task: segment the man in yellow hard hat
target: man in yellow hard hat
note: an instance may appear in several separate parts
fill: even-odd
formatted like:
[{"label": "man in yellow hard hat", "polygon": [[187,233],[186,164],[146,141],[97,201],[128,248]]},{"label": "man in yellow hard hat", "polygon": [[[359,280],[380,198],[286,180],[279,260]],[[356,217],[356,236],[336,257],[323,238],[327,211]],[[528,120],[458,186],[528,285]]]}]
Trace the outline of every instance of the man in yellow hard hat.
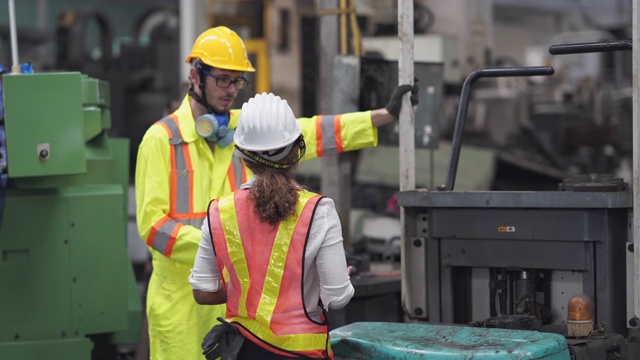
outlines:
[{"label": "man in yellow hard hat", "polygon": [[[194,301],[189,278],[201,237],[201,227],[206,216],[208,200],[231,193],[250,178],[248,170],[240,160],[234,157],[233,137],[240,111],[230,109],[238,93],[248,82],[242,74],[255,71],[250,62],[242,39],[229,28],[219,26],[205,31],[196,40],[186,62],[192,65],[189,75],[190,89],[179,107],[175,112],[153,124],[146,132],[139,147],[135,177],[137,220],[140,237],[146,242],[152,254],[153,270],[147,293],[147,311],[151,359],[202,359],[201,344],[205,335],[225,312],[225,305],[201,306]],[[411,92],[412,105],[417,103],[417,85],[402,85],[394,91],[386,108],[368,111],[298,119],[302,133],[307,143],[306,159],[369,147],[377,145],[377,127],[396,121],[401,107],[403,94]]]}]

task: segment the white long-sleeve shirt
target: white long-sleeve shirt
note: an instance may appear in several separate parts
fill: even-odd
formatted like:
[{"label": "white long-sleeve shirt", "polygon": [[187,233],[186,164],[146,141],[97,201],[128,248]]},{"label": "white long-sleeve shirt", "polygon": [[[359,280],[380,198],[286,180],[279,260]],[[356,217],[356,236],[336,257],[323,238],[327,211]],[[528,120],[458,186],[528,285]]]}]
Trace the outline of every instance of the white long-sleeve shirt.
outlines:
[{"label": "white long-sleeve shirt", "polygon": [[[336,309],[344,307],[354,295],[354,289],[350,281],[343,244],[342,231],[340,221],[333,200],[329,198],[324,198],[319,201],[312,223],[305,252],[305,264],[303,284],[304,288],[304,303],[309,315],[317,319],[322,310],[317,304],[320,298],[326,309],[332,308]],[[193,289],[209,292],[214,292],[222,289],[222,283],[216,261],[209,230],[209,223],[208,218],[203,222],[201,239],[189,280]],[[249,182],[241,188],[247,188],[253,182]]]}]

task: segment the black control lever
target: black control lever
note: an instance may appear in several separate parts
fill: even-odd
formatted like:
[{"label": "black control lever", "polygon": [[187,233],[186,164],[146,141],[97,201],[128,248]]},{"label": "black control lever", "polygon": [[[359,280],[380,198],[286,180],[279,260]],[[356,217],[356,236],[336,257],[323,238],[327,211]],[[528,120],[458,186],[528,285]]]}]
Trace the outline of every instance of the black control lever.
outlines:
[{"label": "black control lever", "polygon": [[460,152],[462,134],[467,113],[470,92],[471,86],[477,79],[485,77],[508,77],[531,76],[545,76],[554,74],[554,68],[549,66],[544,66],[540,67],[522,67],[500,68],[489,68],[476,70],[467,76],[462,86],[461,97],[459,103],[452,142],[452,147],[446,184],[438,189],[443,190],[453,190],[454,186],[458,163]]},{"label": "black control lever", "polygon": [[621,51],[625,50],[632,51],[632,40],[615,40],[617,41],[596,42],[563,44],[553,45],[549,47],[549,54],[556,55],[572,54],[587,53],[604,52]]}]

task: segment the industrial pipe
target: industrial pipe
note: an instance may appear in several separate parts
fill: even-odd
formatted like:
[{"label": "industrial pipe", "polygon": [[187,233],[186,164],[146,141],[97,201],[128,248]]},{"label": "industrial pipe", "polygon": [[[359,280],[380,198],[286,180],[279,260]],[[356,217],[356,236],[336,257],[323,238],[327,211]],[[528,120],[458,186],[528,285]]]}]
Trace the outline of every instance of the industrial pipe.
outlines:
[{"label": "industrial pipe", "polygon": [[12,57],[12,73],[21,73],[19,64],[18,59],[18,55],[17,32],[16,28],[15,7],[14,0],[9,0],[8,6],[9,8],[10,30],[11,51]]},{"label": "industrial pipe", "polygon": [[639,71],[640,65],[639,53],[640,29],[640,4],[636,1],[632,1],[632,39],[633,44],[632,55],[632,98],[633,102],[632,121],[632,141],[633,145],[632,156],[633,169],[632,174],[633,208],[633,225],[632,229],[634,250],[633,255],[633,319],[633,326],[637,330],[639,329],[638,322],[640,314],[640,249],[640,217],[640,151],[639,147],[640,143],[640,117],[638,116],[640,96],[640,75]]},{"label": "industrial pipe", "polygon": [[[403,95],[401,110],[399,114],[399,191],[415,190],[415,113],[410,101],[410,93]],[[398,37],[400,41],[400,56],[398,60],[398,78],[399,84],[414,84],[414,0],[399,0],[398,5]],[[401,272],[401,283],[402,307],[412,313],[417,313],[415,310],[417,306],[411,302],[416,299],[408,296],[411,285],[425,275],[403,265]],[[413,251],[407,236],[407,227],[405,210],[402,206],[400,210],[401,232],[401,257],[406,258],[408,252]],[[417,303],[426,304],[426,293],[422,293],[422,299],[417,299]],[[428,316],[428,309],[422,309],[418,316]]]}]

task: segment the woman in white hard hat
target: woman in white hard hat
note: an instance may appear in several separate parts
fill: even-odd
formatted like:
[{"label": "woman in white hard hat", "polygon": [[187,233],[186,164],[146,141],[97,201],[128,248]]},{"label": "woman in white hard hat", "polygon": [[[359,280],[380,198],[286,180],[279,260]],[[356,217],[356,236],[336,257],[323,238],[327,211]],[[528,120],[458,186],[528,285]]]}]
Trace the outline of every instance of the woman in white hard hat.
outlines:
[{"label": "woman in white hard hat", "polygon": [[190,279],[196,301],[201,304],[226,304],[226,318],[207,335],[203,347],[207,359],[236,354],[238,359],[274,359],[309,358],[332,359],[325,310],[344,307],[354,294],[346,263],[340,222],[333,200],[306,190],[295,181],[292,170],[305,153],[305,142],[300,130],[300,126],[286,101],[272,94],[261,93],[243,105],[235,134],[236,154],[242,158],[254,174],[253,178],[232,194],[218,198],[210,203],[207,218],[202,228],[202,237]]}]

